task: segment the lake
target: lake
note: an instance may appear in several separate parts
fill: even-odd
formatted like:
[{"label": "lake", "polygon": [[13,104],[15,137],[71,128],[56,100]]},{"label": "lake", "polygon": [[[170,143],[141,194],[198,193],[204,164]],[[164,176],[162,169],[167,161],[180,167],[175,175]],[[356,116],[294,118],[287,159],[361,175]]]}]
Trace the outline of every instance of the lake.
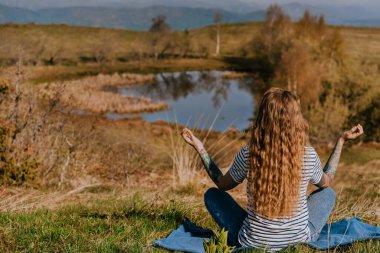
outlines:
[{"label": "lake", "polygon": [[231,127],[243,130],[248,127],[253,116],[256,101],[252,77],[233,79],[222,77],[229,72],[213,71],[194,71],[188,72],[165,73],[157,74],[157,81],[151,83],[134,85],[126,87],[110,87],[105,91],[118,93],[124,96],[142,96],[166,102],[169,106],[168,110],[153,113],[129,114],[123,114],[107,113],[106,117],[112,119],[126,118],[140,116],[150,122],[161,120],[172,122],[176,122],[180,124],[203,129],[208,128],[219,131],[224,131]]}]

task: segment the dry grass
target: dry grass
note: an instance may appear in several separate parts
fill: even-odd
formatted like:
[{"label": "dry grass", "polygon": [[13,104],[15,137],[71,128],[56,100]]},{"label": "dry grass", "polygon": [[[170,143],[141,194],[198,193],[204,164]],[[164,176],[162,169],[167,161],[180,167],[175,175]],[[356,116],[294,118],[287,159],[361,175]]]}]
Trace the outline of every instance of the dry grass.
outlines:
[{"label": "dry grass", "polygon": [[[135,252],[160,252],[162,251],[151,247],[151,240],[164,237],[186,217],[205,227],[216,227],[203,205],[203,194],[207,188],[214,186],[203,170],[194,172],[198,175],[190,175],[198,180],[195,184],[179,185],[173,189],[173,173],[170,160],[166,169],[137,167],[129,173],[129,185],[103,178],[94,183],[81,184],[67,191],[46,191],[18,188],[0,188],[0,219],[7,224],[16,224],[3,226],[0,230],[3,235],[0,239],[0,249],[12,251],[16,247],[31,251],[29,247],[34,242],[47,251],[60,251],[57,245],[62,245],[68,249],[75,247],[78,252],[101,251],[90,247],[101,244],[113,245],[114,239],[119,243],[102,251],[115,252],[119,249]],[[337,202],[329,221],[356,216],[371,224],[380,225],[379,213],[380,207],[378,189],[374,185],[379,179],[379,161],[374,160],[360,165],[354,164],[348,165],[340,164],[334,187],[337,193]],[[226,146],[233,138],[239,140],[237,136],[222,134],[202,132],[196,135],[208,138],[207,146],[217,163],[225,172],[242,141]],[[144,127],[138,122],[133,128],[130,122],[118,122],[121,130],[126,128],[143,133],[142,128],[149,129],[144,138],[147,142],[143,144],[152,147],[160,140],[167,144],[169,151],[171,141],[162,137],[169,137],[170,131],[177,136],[177,126],[151,125]],[[354,243],[350,248],[337,249],[346,252],[376,252],[377,242]],[[245,183],[230,192],[244,207],[246,204]],[[46,234],[62,234],[62,228],[66,228],[64,234],[71,235],[70,240],[52,237],[47,244]],[[296,252],[315,252],[307,247],[301,246]],[[200,162],[194,151],[190,149],[188,154]],[[115,138],[127,138],[123,135],[115,134]],[[80,238],[97,238],[89,242]],[[114,173],[111,168],[102,172]],[[180,138],[177,144],[185,145]],[[109,128],[110,123],[104,125],[104,129]],[[11,239],[16,237],[18,244]],[[41,232],[32,232],[34,228]],[[114,160],[120,159],[114,155]],[[140,135],[134,131],[135,136]],[[114,139],[107,140],[112,143]],[[99,230],[103,231],[98,235]]]},{"label": "dry grass", "polygon": [[[80,57],[95,57],[98,51],[102,51],[107,48],[107,57],[112,59],[121,58],[127,58],[142,52],[150,52],[154,49],[151,43],[152,35],[146,32],[142,32],[114,29],[52,25],[0,25],[0,31],[5,39],[2,41],[0,49],[0,58],[7,59],[17,58],[15,50],[17,46],[24,46],[26,54],[27,60],[44,60],[56,56],[57,60],[62,61],[78,62]],[[375,60],[379,61],[379,42],[380,28],[330,27],[332,29],[338,28],[342,33],[347,41],[348,52],[355,58],[371,57]],[[222,55],[237,56],[241,55],[241,50],[245,47],[249,48],[263,23],[245,23],[243,24],[227,24],[222,26],[221,49]],[[191,48],[191,53],[195,55],[204,52],[211,54],[215,51],[215,45],[213,40],[210,36],[213,31],[213,27],[204,27],[204,28],[189,30],[190,36],[189,37]],[[182,39],[183,31],[177,31],[166,36],[168,41],[176,41]],[[171,52],[179,54],[184,48],[178,47],[171,50]],[[160,49],[164,47],[166,41],[164,38],[159,45]],[[101,45],[98,44],[101,39]]]},{"label": "dry grass", "polygon": [[98,76],[85,78],[77,80],[46,84],[47,90],[47,95],[51,95],[50,90],[55,87],[64,85],[63,95],[60,98],[60,103],[73,108],[88,112],[99,113],[111,112],[116,113],[126,113],[149,112],[161,110],[167,108],[167,104],[160,102],[155,102],[148,98],[142,97],[131,97],[133,96],[124,97],[118,94],[104,91],[105,87],[110,87],[125,86],[149,82],[153,81],[155,77],[151,75],[121,74],[105,75],[99,74]]},{"label": "dry grass", "polygon": [[234,79],[234,80],[238,79],[242,79],[252,76],[252,74],[244,72],[240,72],[231,71],[223,73],[223,78],[226,79]]},{"label": "dry grass", "polygon": [[173,169],[172,184],[174,190],[177,187],[186,187],[190,184],[193,184],[199,181],[200,176],[199,172],[201,168],[199,162],[198,157],[195,151],[189,146],[179,137],[179,133],[175,134],[171,133],[171,150],[169,154],[171,156]]},{"label": "dry grass", "polygon": [[[188,185],[192,185],[192,188],[207,184],[208,177],[204,175],[203,165],[196,151],[185,142],[181,136],[181,130],[179,125],[175,123],[175,131],[170,127],[170,145],[169,156],[171,157],[173,169],[173,188],[178,187],[184,187],[187,189],[193,189]],[[217,134],[218,138],[209,140],[210,135],[213,135],[212,128],[218,118],[222,108],[217,113],[207,130],[201,131],[197,131],[198,127],[194,128],[197,138],[201,139],[210,154],[213,154],[213,159],[220,165],[226,165],[223,162],[226,157],[231,158],[230,148],[240,140],[237,138],[229,138],[229,133]],[[202,123],[202,116],[196,122],[196,126]],[[222,166],[219,168],[223,169]]]},{"label": "dry grass", "polygon": [[372,224],[380,225],[380,194],[379,187],[380,173],[379,175],[380,167],[380,160],[373,160],[365,164],[340,165],[336,177],[336,181],[334,185],[334,188],[337,193],[338,199],[337,204],[331,217],[334,220],[343,218],[347,218],[352,216],[356,216]]}]

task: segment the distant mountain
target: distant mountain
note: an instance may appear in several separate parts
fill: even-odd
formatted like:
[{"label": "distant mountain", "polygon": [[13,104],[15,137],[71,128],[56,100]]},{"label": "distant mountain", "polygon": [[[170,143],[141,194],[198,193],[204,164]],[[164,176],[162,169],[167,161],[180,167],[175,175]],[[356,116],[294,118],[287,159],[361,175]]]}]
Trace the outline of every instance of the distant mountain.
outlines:
[{"label": "distant mountain", "polygon": [[0,23],[27,23],[31,22],[43,24],[55,23],[73,25],[102,27],[125,28],[135,30],[148,30],[151,24],[151,20],[158,15],[163,15],[167,17],[167,22],[175,29],[188,29],[197,28],[209,25],[213,23],[215,12],[223,12],[223,23],[233,23],[264,20],[265,15],[265,11],[259,11],[246,14],[240,13],[236,13],[220,10],[199,8],[179,7],[153,6],[138,9],[122,7],[117,8],[105,7],[77,7],[57,8],[43,9],[34,11],[15,7],[11,7],[0,5]]},{"label": "distant mountain", "polygon": [[11,7],[3,5],[0,5],[0,23],[12,22],[17,23],[23,23],[32,22],[36,17],[36,13],[27,9],[15,7]]},{"label": "distant mountain", "polygon": [[196,8],[209,9],[219,9],[224,10],[229,12],[240,13],[249,13],[257,10],[262,9],[261,6],[252,1],[247,2],[238,0],[192,0],[190,1],[172,0],[113,0],[114,4],[119,4],[119,6],[138,8],[142,8],[159,5],[159,6],[182,7]]},{"label": "distant mountain", "polygon": [[[159,15],[163,15],[167,17],[167,21],[173,29],[189,29],[202,27],[212,24],[214,19],[214,15],[216,11],[223,13],[223,23],[231,23],[261,21],[265,19],[265,10],[255,10],[248,12],[237,11],[240,8],[234,8],[233,12],[220,9],[187,7],[152,6],[137,8],[125,7],[121,6],[117,7],[68,7],[33,10],[23,8],[0,5],[0,23],[29,23],[31,22],[43,24],[61,24],[100,27],[121,28],[136,30],[148,30],[151,24],[151,19]],[[283,5],[284,10],[294,19],[299,18],[307,7],[314,14],[325,15],[327,22],[331,24],[341,25],[366,26],[380,26],[380,19],[377,10],[357,7],[348,7],[340,8],[336,7],[314,6],[294,3],[292,4]],[[210,5],[215,1],[221,1],[226,5],[231,1],[223,0],[209,0]],[[176,0],[161,0],[168,3]],[[142,3],[147,4],[152,0],[147,0]],[[197,1],[202,2],[202,0],[194,0],[195,5]]]},{"label": "distant mountain", "polygon": [[79,6],[84,7],[116,7],[139,8],[144,8],[154,6],[186,7],[193,8],[216,9],[220,9],[233,12],[237,12],[248,13],[260,9],[260,6],[251,0],[247,1],[243,0],[193,0],[189,1],[177,0],[88,0],[84,1],[72,0],[63,0],[59,1],[55,0],[0,0],[0,4],[31,9],[33,10],[49,8],[75,7]]},{"label": "distant mountain", "polygon": [[305,9],[310,10],[312,14],[319,15],[325,15],[326,21],[330,24],[338,25],[369,26],[380,26],[380,14],[380,8],[371,8],[359,6],[337,6],[332,4],[328,6],[324,5],[314,5],[295,3],[281,5],[285,12],[289,14],[293,19],[297,19],[303,15]]}]

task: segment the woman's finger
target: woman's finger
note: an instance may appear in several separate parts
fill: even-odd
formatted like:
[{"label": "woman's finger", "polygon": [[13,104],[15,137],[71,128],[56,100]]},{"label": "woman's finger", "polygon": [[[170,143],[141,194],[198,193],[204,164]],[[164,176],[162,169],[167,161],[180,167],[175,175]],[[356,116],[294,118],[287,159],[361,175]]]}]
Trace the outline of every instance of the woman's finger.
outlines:
[{"label": "woman's finger", "polygon": [[359,135],[362,133],[362,128],[360,124],[359,123],[356,127],[355,132],[358,136]]},{"label": "woman's finger", "polygon": [[360,133],[363,134],[364,133],[364,129],[363,128],[359,123],[358,127],[359,125]]}]

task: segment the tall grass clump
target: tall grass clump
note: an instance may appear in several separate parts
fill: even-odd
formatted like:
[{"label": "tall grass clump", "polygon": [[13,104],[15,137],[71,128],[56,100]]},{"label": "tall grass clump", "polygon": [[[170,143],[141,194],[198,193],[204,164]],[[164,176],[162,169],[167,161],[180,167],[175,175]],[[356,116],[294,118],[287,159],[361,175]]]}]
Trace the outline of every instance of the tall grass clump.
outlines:
[{"label": "tall grass clump", "polygon": [[175,131],[170,130],[170,149],[169,154],[171,158],[172,162],[172,173],[173,171],[172,180],[172,184],[173,188],[179,186],[184,187],[196,183],[196,179],[199,178],[199,170],[200,165],[198,160],[198,156],[191,147],[184,142],[180,135],[180,131],[178,125]]},{"label": "tall grass clump", "polygon": [[[182,139],[181,134],[181,129],[177,122],[175,129],[176,130],[170,129],[170,147],[169,152],[172,162],[172,172],[173,188],[177,186],[185,187],[190,185],[197,186],[204,182],[207,182],[208,178],[204,175],[202,162],[199,156],[195,150]],[[223,107],[223,105],[215,116],[210,126],[204,128],[204,130],[198,130],[200,127],[193,127],[196,131],[195,135],[200,139],[215,162],[220,165],[225,165],[224,160],[231,154],[230,149],[239,139],[237,138],[229,139],[226,132],[219,134],[216,140],[211,140],[210,136],[214,134],[212,129]],[[204,121],[201,116],[197,121],[196,125],[203,121]],[[231,161],[229,161],[227,166],[229,165]],[[223,170],[223,166],[219,167]]]}]

